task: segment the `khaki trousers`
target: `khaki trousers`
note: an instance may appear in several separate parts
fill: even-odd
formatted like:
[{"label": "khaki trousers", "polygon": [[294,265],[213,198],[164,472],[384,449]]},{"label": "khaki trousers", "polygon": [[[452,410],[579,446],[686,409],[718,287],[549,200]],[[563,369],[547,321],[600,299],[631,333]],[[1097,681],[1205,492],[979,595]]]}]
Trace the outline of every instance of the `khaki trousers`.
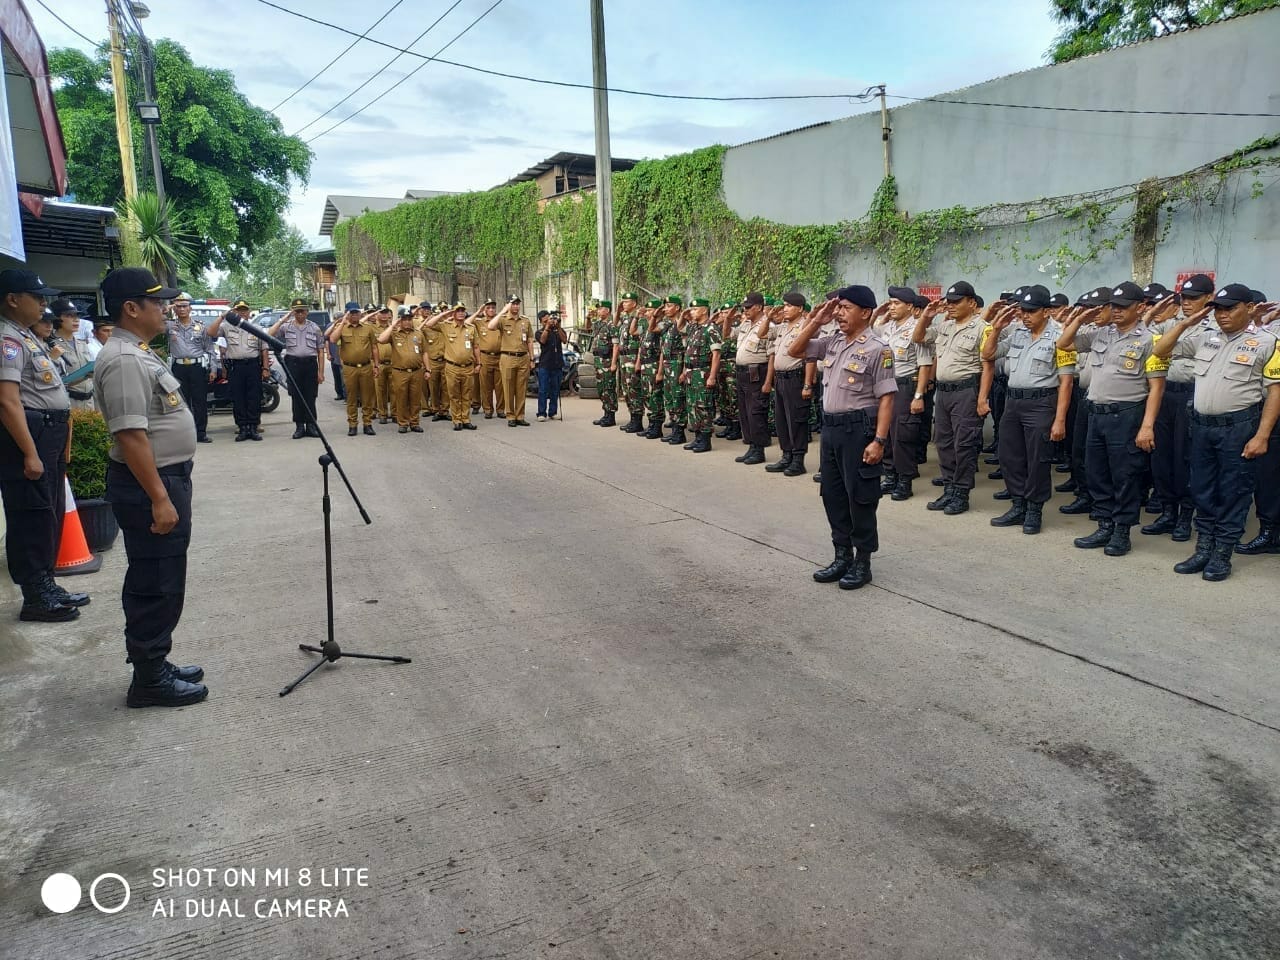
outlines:
[{"label": "khaki trousers", "polygon": [[449,412],[453,424],[470,422],[471,390],[471,375],[470,367],[459,367],[446,362],[445,367],[445,378],[449,401]]},{"label": "khaki trousers", "polygon": [[418,424],[420,411],[423,380],[422,369],[409,370],[392,369],[390,379],[390,389],[395,419],[399,426],[414,426]]},{"label": "khaki trousers", "polygon": [[376,392],[374,371],[371,364],[356,366],[343,364],[343,378],[346,388],[347,416],[349,428],[358,426],[359,413],[362,408],[365,425],[369,425],[375,417]]},{"label": "khaki trousers", "polygon": [[499,370],[506,415],[508,422],[524,419],[526,395],[530,369],[528,357],[515,357],[503,355],[500,359]]}]

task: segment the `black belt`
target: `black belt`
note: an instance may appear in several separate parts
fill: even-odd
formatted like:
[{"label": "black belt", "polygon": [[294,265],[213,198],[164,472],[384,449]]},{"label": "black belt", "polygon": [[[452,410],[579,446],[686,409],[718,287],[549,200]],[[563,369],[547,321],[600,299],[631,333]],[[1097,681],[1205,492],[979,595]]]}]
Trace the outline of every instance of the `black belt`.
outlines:
[{"label": "black belt", "polygon": [[527,357],[528,353],[524,351],[520,352],[501,351],[501,355],[505,356],[522,357]]},{"label": "black belt", "polygon": [[493,351],[481,350],[480,353],[489,356],[500,356],[502,351]]},{"label": "black belt", "polygon": [[297,355],[286,353],[284,356],[286,360],[305,361],[313,361],[317,360],[317,353],[312,352],[312,353]]},{"label": "black belt", "polygon": [[343,362],[343,366],[356,368],[360,368],[365,367],[371,365],[371,362],[359,363],[351,363]]},{"label": "black belt", "polygon": [[228,358],[227,362],[232,364],[241,363],[251,363],[260,364],[261,361],[260,357],[253,357],[251,358]]},{"label": "black belt", "polygon": [[1175,382],[1166,380],[1165,387],[1165,393],[1168,394],[1176,393],[1181,394],[1192,393],[1194,390],[1194,382]]},{"label": "black belt", "polygon": [[749,370],[756,367],[767,367],[767,362],[760,362],[758,363],[745,363],[737,364],[737,369],[742,370]]},{"label": "black belt", "polygon": [[92,399],[93,395],[92,391],[82,391],[67,387],[67,393],[71,399],[79,401],[84,401]]},{"label": "black belt", "polygon": [[1260,406],[1256,405],[1245,409],[1226,414],[1216,415],[1205,415],[1192,410],[1189,415],[1191,421],[1200,425],[1213,426],[1226,426],[1244,422],[1252,422],[1258,420],[1260,416]]},{"label": "black belt", "polygon": [[1007,396],[1012,399],[1037,399],[1055,395],[1059,390],[1055,387],[1043,387],[1041,388],[1009,388],[1007,392]]},{"label": "black belt", "polygon": [[[192,473],[193,461],[189,460],[156,468],[159,475],[186,477]],[[114,472],[118,474],[120,479],[126,479],[135,483],[138,481],[126,464],[112,459],[108,466],[108,472]]]},{"label": "black belt", "polygon": [[695,365],[686,365],[686,370],[691,371],[710,371],[710,365],[703,366]]},{"label": "black belt", "polygon": [[775,370],[775,377],[779,379],[788,379],[803,375],[804,371],[804,367],[802,366],[793,369],[785,370]]},{"label": "black belt", "polygon": [[957,381],[951,382],[937,381],[936,385],[938,390],[942,392],[954,392],[978,387],[980,383],[980,375],[974,375]]},{"label": "black belt", "polygon": [[391,361],[387,360],[389,361],[380,361],[380,365],[390,365]]},{"label": "black belt", "polygon": [[1146,402],[1142,400],[1118,403],[1097,403],[1090,401],[1089,407],[1091,414],[1114,414],[1128,411]]},{"label": "black belt", "polygon": [[823,410],[823,424],[832,426],[866,424],[870,419],[870,411],[865,409],[856,410],[834,413]]},{"label": "black belt", "polygon": [[913,376],[909,376],[905,377],[901,377],[895,378],[896,382],[899,387],[908,386],[914,387],[918,385],[917,377]]},{"label": "black belt", "polygon": [[69,421],[70,409],[48,409],[24,408],[24,412],[29,416],[37,417],[48,423],[60,423]]},{"label": "black belt", "polygon": [[422,368],[420,367],[408,368],[394,367],[392,369],[399,372],[413,372]]},{"label": "black belt", "polygon": [[459,367],[468,368],[474,366],[474,362],[470,363],[466,363],[458,362],[447,359],[445,359],[445,363],[455,366]]}]

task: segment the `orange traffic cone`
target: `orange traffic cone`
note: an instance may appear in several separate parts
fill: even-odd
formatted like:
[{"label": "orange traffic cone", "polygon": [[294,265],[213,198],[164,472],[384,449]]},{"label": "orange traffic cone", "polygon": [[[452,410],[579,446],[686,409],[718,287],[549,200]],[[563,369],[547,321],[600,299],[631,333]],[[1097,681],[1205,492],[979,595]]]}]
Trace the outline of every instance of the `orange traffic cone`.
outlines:
[{"label": "orange traffic cone", "polygon": [[101,558],[92,554],[88,547],[69,482],[64,479],[66,486],[66,507],[60,545],[55,566],[55,573],[59,575],[85,574],[95,572],[100,569],[102,562]]}]

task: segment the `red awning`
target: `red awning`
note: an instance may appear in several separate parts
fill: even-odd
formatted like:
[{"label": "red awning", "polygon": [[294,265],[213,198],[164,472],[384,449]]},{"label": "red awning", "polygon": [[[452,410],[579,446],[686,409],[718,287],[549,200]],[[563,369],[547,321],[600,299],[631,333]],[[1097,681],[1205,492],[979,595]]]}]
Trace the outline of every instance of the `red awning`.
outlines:
[{"label": "red awning", "polygon": [[13,135],[17,178],[20,189],[44,195],[61,196],[67,192],[65,146],[57,117],[44,47],[27,10],[20,0],[0,0],[0,34],[3,38],[3,58],[7,69],[16,61],[20,68],[19,76],[7,70],[6,82],[10,97],[10,123]]}]

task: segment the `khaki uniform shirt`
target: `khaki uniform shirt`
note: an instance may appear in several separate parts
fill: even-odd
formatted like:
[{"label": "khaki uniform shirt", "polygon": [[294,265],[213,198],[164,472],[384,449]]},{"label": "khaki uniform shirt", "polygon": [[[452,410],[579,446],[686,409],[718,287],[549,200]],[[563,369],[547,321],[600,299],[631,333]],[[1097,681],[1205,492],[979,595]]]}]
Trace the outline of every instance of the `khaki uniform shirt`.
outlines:
[{"label": "khaki uniform shirt", "polygon": [[339,341],[339,355],[342,363],[353,365],[373,363],[373,352],[380,329],[377,325],[367,321],[356,325],[349,324],[342,329]]},{"label": "khaki uniform shirt", "polygon": [[797,338],[805,323],[802,317],[791,323],[779,326],[777,334],[773,342],[774,368],[776,372],[790,371],[803,367],[805,359],[791,357],[787,351]]},{"label": "khaki uniform shirt", "polygon": [[929,344],[913,344],[912,338],[916,324],[916,318],[910,315],[899,324],[887,319],[876,331],[887,341],[894,354],[895,376],[899,379],[917,377],[920,367],[931,365],[934,361],[933,349]]},{"label": "khaki uniform shirt", "polygon": [[1211,416],[1232,413],[1247,409],[1262,402],[1269,387],[1280,382],[1280,349],[1274,334],[1248,327],[1230,337],[1214,324],[1213,328],[1194,329],[1186,332],[1174,347],[1172,357],[1191,360],[1194,372],[1193,408],[1200,414]]},{"label": "khaki uniform shirt", "polygon": [[475,363],[474,353],[476,332],[474,324],[465,322],[460,324],[450,321],[440,325],[444,340],[443,359],[452,366],[472,367]]},{"label": "khaki uniform shirt", "polygon": [[389,356],[393,369],[408,370],[422,369],[424,341],[422,335],[415,330],[407,331],[398,330],[392,333],[389,344],[381,345],[385,356]]},{"label": "khaki uniform shirt", "polygon": [[[185,462],[193,458],[196,448],[196,431],[193,417],[183,398],[178,381],[163,362],[134,334],[117,327],[100,352],[95,364],[95,399],[110,431],[114,434],[122,430],[141,429],[146,431],[156,466],[162,467]],[[117,440],[108,452],[111,459],[123,463],[124,459]]]},{"label": "khaki uniform shirt", "polygon": [[962,325],[950,319],[935,320],[926,331],[925,345],[931,346],[935,362],[934,379],[941,383],[953,383],[981,373],[981,341],[985,325],[979,314],[974,314]]},{"label": "khaki uniform shirt", "polygon": [[424,325],[419,329],[424,340],[427,357],[434,362],[439,362],[443,359],[445,341],[442,330],[442,323],[432,327],[427,327],[424,320]]},{"label": "khaki uniform shirt", "polygon": [[43,343],[32,333],[5,317],[0,317],[0,380],[18,383],[21,403],[26,408],[37,410],[70,410],[70,400],[54,360],[49,355]]},{"label": "khaki uniform shirt", "polygon": [[493,364],[498,362],[498,356],[502,349],[502,330],[488,330],[488,319],[482,315],[476,323],[476,331],[475,335],[481,354],[482,362]]},{"label": "khaki uniform shirt", "polygon": [[764,338],[757,337],[756,330],[762,318],[752,323],[744,318],[740,325],[735,362],[738,366],[767,363],[772,348],[775,332],[772,324]]},{"label": "khaki uniform shirt", "polygon": [[1152,356],[1153,339],[1150,331],[1138,324],[1125,334],[1119,334],[1114,325],[1078,329],[1075,342],[1080,363],[1089,365],[1088,400],[1097,403],[1120,403],[1145,400],[1149,390],[1147,379],[1164,378],[1169,364]]},{"label": "khaki uniform shirt", "polygon": [[880,397],[897,391],[893,353],[885,339],[874,330],[866,330],[850,341],[842,332],[810,340],[805,353],[805,360],[817,360],[824,373],[823,408],[825,412],[835,414],[877,408]]},{"label": "khaki uniform shirt", "polygon": [[1006,328],[996,347],[996,359],[1005,359],[1009,387],[1015,389],[1057,388],[1062,375],[1074,376],[1076,372],[1076,352],[1057,350],[1056,343],[1062,332],[1062,326],[1056,321],[1050,320],[1036,340],[1032,341],[1030,331],[1020,323],[1015,327]]},{"label": "khaki uniform shirt", "polygon": [[501,351],[505,353],[513,353],[528,354],[532,338],[532,326],[530,321],[523,317],[514,318],[507,316],[501,319],[499,327],[502,334],[500,342]]}]

